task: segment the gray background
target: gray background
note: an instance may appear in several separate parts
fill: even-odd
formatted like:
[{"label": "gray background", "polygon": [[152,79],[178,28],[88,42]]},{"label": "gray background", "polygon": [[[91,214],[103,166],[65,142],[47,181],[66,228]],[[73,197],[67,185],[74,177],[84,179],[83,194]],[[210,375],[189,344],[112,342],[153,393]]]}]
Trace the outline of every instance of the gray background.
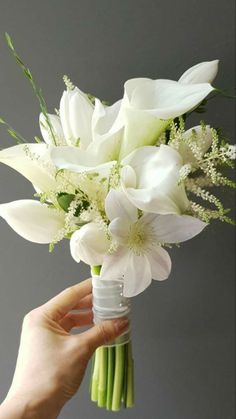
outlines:
[{"label": "gray background", "polygon": [[[222,61],[216,84],[225,88],[234,87],[234,0],[119,0],[76,0],[26,1],[0,0],[0,114],[29,139],[38,133],[38,106],[28,84],[15,64],[4,42],[4,32],[8,31],[43,89],[50,111],[57,107],[63,88],[62,75],[66,73],[84,90],[113,102],[121,96],[123,83],[126,79],[141,76],[177,79],[185,69],[198,62],[218,58]],[[173,270],[169,280],[163,283],[153,283],[149,289],[133,300],[133,336],[136,371],[136,404],[134,409],[119,413],[120,418],[201,419],[234,419],[234,232],[231,226],[215,223],[195,239],[177,249],[172,250]],[[77,264],[71,259],[67,242],[59,245],[51,256],[48,252],[48,247],[27,242],[15,234],[4,221],[0,221],[0,398],[4,398],[11,381],[17,352],[21,323],[24,314],[64,288],[88,276],[87,266]],[[0,203],[22,198],[32,198],[32,189],[30,184],[10,169],[0,165]],[[79,393],[64,409],[59,418],[107,418],[113,416],[89,403],[88,390],[88,372]],[[220,98],[211,103],[207,122],[223,127],[227,136],[235,143],[233,101]],[[13,141],[1,130],[1,146],[14,145]],[[233,205],[233,193],[226,193],[225,200],[227,205]]]}]

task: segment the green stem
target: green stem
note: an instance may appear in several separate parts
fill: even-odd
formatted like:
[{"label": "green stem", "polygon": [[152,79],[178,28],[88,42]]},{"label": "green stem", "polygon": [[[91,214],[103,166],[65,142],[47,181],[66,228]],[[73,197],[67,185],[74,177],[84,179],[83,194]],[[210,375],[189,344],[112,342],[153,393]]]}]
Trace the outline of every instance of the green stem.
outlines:
[{"label": "green stem", "polygon": [[132,345],[130,340],[128,343],[128,357],[127,376],[127,387],[126,406],[127,408],[132,407],[133,407],[134,403],[134,364],[132,356]]},{"label": "green stem", "polygon": [[95,362],[96,353],[94,353],[91,360],[91,375],[90,379],[89,388],[90,395],[91,395],[92,389],[92,385],[93,379],[92,381],[93,375],[93,374]]},{"label": "green stem", "polygon": [[125,344],[124,363],[124,371],[123,386],[122,397],[122,401],[125,408],[126,406],[127,395],[127,391],[128,385],[127,387],[128,369],[128,343]]},{"label": "green stem", "polygon": [[107,395],[106,406],[107,410],[111,410],[112,408],[113,389],[114,381],[115,360],[115,347],[108,347],[108,365],[107,384]]},{"label": "green stem", "polygon": [[92,266],[91,267],[91,273],[95,275],[99,275],[101,270],[101,266],[99,265],[96,266],[96,265]]},{"label": "green stem", "polygon": [[117,345],[115,348],[115,367],[114,384],[113,393],[112,406],[112,410],[115,411],[119,411],[121,407],[121,401],[123,385],[124,371],[124,361],[125,345]]},{"label": "green stem", "polygon": [[101,347],[100,350],[100,358],[99,373],[98,394],[98,406],[101,407],[106,407],[107,391],[107,375],[108,367],[107,363],[108,353],[108,348],[106,347]]},{"label": "green stem", "polygon": [[102,348],[98,348],[95,353],[94,369],[93,370],[92,374],[91,393],[91,400],[95,402],[99,401],[98,400],[98,386],[99,378],[100,360],[100,349]]}]

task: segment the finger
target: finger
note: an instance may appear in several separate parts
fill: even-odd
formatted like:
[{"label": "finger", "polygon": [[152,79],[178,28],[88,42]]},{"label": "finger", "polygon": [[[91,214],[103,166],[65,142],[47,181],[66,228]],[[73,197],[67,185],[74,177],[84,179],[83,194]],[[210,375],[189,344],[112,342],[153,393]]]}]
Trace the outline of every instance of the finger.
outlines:
[{"label": "finger", "polygon": [[92,293],[88,295],[80,300],[73,309],[74,310],[87,309],[91,309],[93,305],[92,298]]},{"label": "finger", "polygon": [[60,319],[60,325],[65,331],[70,332],[72,328],[84,326],[87,326],[93,324],[93,314],[92,310],[87,312],[79,313],[78,314],[70,313],[65,316],[61,321]]},{"label": "finger", "polygon": [[92,290],[92,286],[91,279],[88,279],[80,283],[70,287],[66,289],[56,296],[47,302],[42,306],[45,313],[47,315],[53,320],[57,321],[63,318],[69,311],[73,310],[76,305],[85,297],[90,294]]},{"label": "finger", "polygon": [[79,335],[79,338],[84,340],[87,349],[89,358],[97,348],[102,345],[109,343],[127,330],[129,325],[129,321],[126,317],[114,320],[107,320],[100,323]]}]

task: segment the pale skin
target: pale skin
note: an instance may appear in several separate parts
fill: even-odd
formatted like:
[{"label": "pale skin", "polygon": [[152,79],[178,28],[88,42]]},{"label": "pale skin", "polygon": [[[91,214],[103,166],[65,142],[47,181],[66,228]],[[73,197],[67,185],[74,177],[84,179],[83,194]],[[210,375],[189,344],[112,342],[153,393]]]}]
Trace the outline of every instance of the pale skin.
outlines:
[{"label": "pale skin", "polygon": [[[0,407],[0,419],[14,419],[43,418],[52,419],[57,418],[65,403],[72,398],[80,387],[88,362],[96,349],[100,346],[107,343],[124,332],[128,327],[128,320],[124,318],[115,320],[108,320],[93,326],[91,279],[88,279],[65,290],[41,306],[33,310],[25,316],[23,323],[19,351],[13,380],[6,398]],[[77,334],[71,334],[72,329],[82,326],[91,326],[86,330]],[[73,310],[81,310],[81,312],[73,312]]]}]

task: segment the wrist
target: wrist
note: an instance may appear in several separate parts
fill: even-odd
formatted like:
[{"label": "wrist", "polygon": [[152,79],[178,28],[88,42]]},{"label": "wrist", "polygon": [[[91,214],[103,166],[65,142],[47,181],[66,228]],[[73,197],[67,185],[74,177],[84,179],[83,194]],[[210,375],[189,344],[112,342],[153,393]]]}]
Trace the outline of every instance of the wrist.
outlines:
[{"label": "wrist", "polygon": [[60,404],[49,395],[44,398],[31,396],[24,394],[13,394],[8,396],[4,401],[0,407],[0,419],[40,419],[44,418],[51,419],[56,419],[58,416],[62,407],[58,405]]}]

